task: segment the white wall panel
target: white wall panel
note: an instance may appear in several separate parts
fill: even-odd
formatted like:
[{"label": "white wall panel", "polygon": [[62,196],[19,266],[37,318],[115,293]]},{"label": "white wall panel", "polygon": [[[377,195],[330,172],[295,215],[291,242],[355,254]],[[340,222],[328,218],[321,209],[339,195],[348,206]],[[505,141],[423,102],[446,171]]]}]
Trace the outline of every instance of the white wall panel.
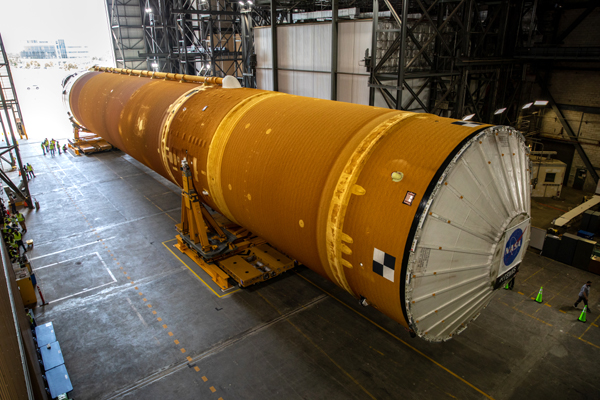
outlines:
[{"label": "white wall panel", "polygon": [[264,90],[273,90],[272,73],[272,69],[256,69],[256,74],[257,88]]},{"label": "white wall panel", "polygon": [[371,48],[371,43],[372,21],[368,20],[364,21],[341,22],[338,26],[338,71],[341,72],[357,74],[368,74],[363,62],[365,54],[365,50]]},{"label": "white wall panel", "polygon": [[[331,60],[331,25],[327,23],[321,24],[303,24],[287,25],[278,27],[279,91],[297,95],[326,99],[330,98],[331,77],[329,73],[322,73],[330,70]],[[368,74],[364,65],[365,50],[371,47],[372,20],[367,20],[340,22],[338,30],[338,82],[337,97],[339,101],[368,105],[369,101]],[[257,88],[272,91],[271,48],[271,27],[255,28],[255,43],[257,58]],[[375,106],[387,108],[387,104],[380,92],[375,90]],[[406,82],[417,92],[422,81],[410,80]],[[425,89],[419,96],[425,105],[428,101],[429,90]],[[412,97],[409,92],[405,90],[403,105],[406,106]],[[415,100],[409,108],[414,109],[420,106]],[[396,85],[391,81],[385,84]]]},{"label": "white wall panel", "polygon": [[314,39],[311,47],[314,54],[314,59],[313,70],[318,71],[331,71],[331,60],[332,56],[331,49],[331,24],[320,24],[318,25],[312,25],[314,28]]},{"label": "white wall panel", "polygon": [[272,68],[271,41],[271,30],[269,26],[265,28],[254,28],[255,46],[255,51],[257,58],[257,68]]},{"label": "white wall panel", "polygon": [[311,97],[322,99],[327,99],[327,100],[331,99],[331,73],[312,73],[313,77],[313,93]]},{"label": "white wall panel", "polygon": [[[278,67],[283,68],[292,69],[294,65],[294,52],[295,44],[294,40],[296,36],[295,33],[299,27],[289,26],[291,27],[278,27],[277,32],[277,37]],[[271,48],[271,44],[269,42],[269,49]]]},{"label": "white wall panel", "polygon": [[330,74],[324,73],[305,72],[295,71],[285,71],[280,70],[278,75],[279,81],[279,88],[281,92],[302,96],[326,99],[330,99]]},{"label": "white wall panel", "polygon": [[279,91],[284,93],[295,94],[294,91],[294,71],[282,71],[280,70],[278,74],[278,81]]},{"label": "white wall panel", "polygon": [[278,27],[278,65],[280,68],[309,71],[326,71],[330,70],[331,60],[331,26],[328,24],[303,24],[301,25],[287,25]]},{"label": "white wall panel", "polygon": [[368,76],[345,74],[338,74],[337,97],[339,101],[367,105],[369,104],[369,99]]}]

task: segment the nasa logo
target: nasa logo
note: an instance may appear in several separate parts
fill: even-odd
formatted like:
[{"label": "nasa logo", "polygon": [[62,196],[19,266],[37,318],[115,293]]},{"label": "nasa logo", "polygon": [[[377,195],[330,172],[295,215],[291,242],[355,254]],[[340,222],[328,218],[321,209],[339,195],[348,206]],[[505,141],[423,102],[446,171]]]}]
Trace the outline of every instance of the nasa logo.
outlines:
[{"label": "nasa logo", "polygon": [[519,253],[522,245],[522,239],[524,231],[520,229],[516,229],[512,234],[509,239],[506,243],[504,258],[504,265],[509,266],[515,260]]}]

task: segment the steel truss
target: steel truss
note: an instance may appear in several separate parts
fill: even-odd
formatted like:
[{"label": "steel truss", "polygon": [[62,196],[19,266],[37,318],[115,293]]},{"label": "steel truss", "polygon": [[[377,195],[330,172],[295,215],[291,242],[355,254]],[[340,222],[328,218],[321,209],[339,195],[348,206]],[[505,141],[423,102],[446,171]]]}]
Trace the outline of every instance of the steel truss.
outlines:
[{"label": "steel truss", "polygon": [[[520,21],[527,12],[535,14],[530,1],[516,0],[479,1],[473,0],[362,0],[287,1],[261,0],[256,3],[252,13],[254,26],[272,26],[273,66],[273,88],[277,91],[277,37],[274,25],[292,23],[292,13],[359,7],[363,14],[372,11],[373,23],[371,53],[366,55],[365,61],[370,77],[369,85],[370,89],[369,104],[375,105],[376,93],[380,94],[386,105],[390,108],[432,113],[453,118],[460,118],[475,113],[474,120],[497,123],[516,120],[520,98],[522,69],[523,61],[513,58],[513,50],[518,41],[527,41],[527,32],[522,32],[520,24],[508,21]],[[337,59],[332,54],[332,99],[336,98],[335,92]],[[332,49],[337,47],[337,18],[332,18]],[[505,106],[507,111],[496,116],[494,111]],[[270,24],[272,18],[276,18],[276,24]]]},{"label": "steel truss", "polygon": [[[256,87],[254,69],[255,61],[252,28],[254,19],[260,20],[260,16],[247,5],[225,0],[107,0],[113,35],[114,46],[118,67],[143,69],[192,75],[224,77],[226,75],[236,76],[245,87]],[[137,28],[133,28],[131,24],[139,20]]]},{"label": "steel truss", "polygon": [[144,30],[142,26],[142,15],[143,0],[106,0],[107,12],[110,24],[116,65],[117,67],[127,69],[145,69],[149,66],[145,57],[141,57],[138,53],[146,51],[144,36]]},{"label": "steel truss", "polygon": [[[495,122],[494,113],[498,107],[507,107],[507,111],[495,119],[516,118],[518,107],[513,103],[519,100],[520,78],[521,72],[511,54],[519,29],[519,24],[508,24],[511,18],[520,19],[523,1],[505,0],[490,2],[470,0],[450,1],[426,0],[403,1],[392,4],[391,0],[373,0],[373,10],[389,11],[393,17],[390,21],[380,19],[377,12],[373,16],[373,35],[372,48],[379,49],[367,59],[370,71],[370,104],[374,106],[376,90],[382,95],[389,108],[426,112],[448,117],[461,118],[469,114],[475,114],[473,119],[482,122]],[[382,38],[394,35],[388,46],[381,46]]]},{"label": "steel truss", "polygon": [[[15,136],[15,129],[20,133],[25,131],[21,112],[8,59],[2,39],[0,34],[0,127],[5,140],[6,145],[0,148],[0,159],[8,163],[12,170],[18,170],[22,181],[16,185],[0,167],[0,179],[15,193],[18,202],[25,200],[28,207],[33,209],[33,205],[27,181],[27,172],[22,162],[18,143]],[[9,159],[5,158],[8,154]]]}]

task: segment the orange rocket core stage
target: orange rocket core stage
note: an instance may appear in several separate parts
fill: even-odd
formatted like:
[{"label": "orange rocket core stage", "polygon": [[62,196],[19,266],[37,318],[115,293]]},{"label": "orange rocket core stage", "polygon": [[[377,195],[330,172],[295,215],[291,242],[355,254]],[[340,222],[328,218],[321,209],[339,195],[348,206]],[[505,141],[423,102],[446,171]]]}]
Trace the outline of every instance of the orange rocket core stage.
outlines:
[{"label": "orange rocket core stage", "polygon": [[[416,324],[407,320],[404,290],[407,259],[414,232],[413,225],[426,203],[432,186],[451,159],[471,137],[490,126],[480,125],[470,127],[442,117],[297,96],[247,88],[225,88],[215,83],[194,83],[97,71],[86,73],[73,82],[68,101],[73,115],[79,123],[166,178],[181,186],[181,163],[184,158],[189,162],[194,184],[203,202],[233,221],[264,238],[274,246],[357,297],[363,297],[380,311],[407,327]],[[394,262],[392,271],[382,275],[373,266],[378,251]]]}]

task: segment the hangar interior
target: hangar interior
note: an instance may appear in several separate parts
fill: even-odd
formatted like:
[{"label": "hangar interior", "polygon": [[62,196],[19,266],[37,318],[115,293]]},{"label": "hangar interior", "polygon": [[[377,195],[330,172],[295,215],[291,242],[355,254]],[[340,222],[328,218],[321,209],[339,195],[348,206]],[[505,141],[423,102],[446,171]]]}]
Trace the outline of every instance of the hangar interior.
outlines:
[{"label": "hangar interior", "polygon": [[[600,9],[594,1],[493,0],[328,1],[106,0],[106,20],[110,27],[115,63],[65,78],[62,91],[75,132],[53,132],[53,137],[70,137],[67,151],[56,156],[40,152],[40,143],[27,138],[24,125],[36,110],[21,110],[4,48],[0,65],[2,130],[6,144],[1,153],[5,203],[11,197],[28,224],[21,233],[28,252],[12,260],[8,242],[1,247],[4,270],[1,287],[1,399],[314,399],[443,399],[599,399],[597,376],[600,336],[596,279],[600,272],[600,221],[598,180],[600,131]],[[333,171],[350,171],[340,159],[362,155],[355,148],[373,152],[349,185],[332,179]],[[346,217],[345,230],[316,231],[309,241],[301,234],[332,215],[336,205]],[[573,304],[583,283],[593,281],[587,313]],[[321,183],[352,199],[337,203],[312,190]],[[371,199],[373,188],[407,184],[424,189],[397,193],[387,188]],[[489,257],[486,268],[502,259],[501,269],[479,275],[478,256]],[[361,244],[377,234],[390,244],[382,250]],[[260,185],[231,200],[248,181]],[[27,162],[35,166],[35,179],[25,179]],[[314,203],[312,218],[295,215]],[[261,143],[274,137],[284,138],[271,148]],[[389,305],[391,281],[398,306]],[[492,243],[489,255],[478,243]],[[208,159],[206,170],[195,157]],[[209,180],[216,175],[224,189]]]}]

